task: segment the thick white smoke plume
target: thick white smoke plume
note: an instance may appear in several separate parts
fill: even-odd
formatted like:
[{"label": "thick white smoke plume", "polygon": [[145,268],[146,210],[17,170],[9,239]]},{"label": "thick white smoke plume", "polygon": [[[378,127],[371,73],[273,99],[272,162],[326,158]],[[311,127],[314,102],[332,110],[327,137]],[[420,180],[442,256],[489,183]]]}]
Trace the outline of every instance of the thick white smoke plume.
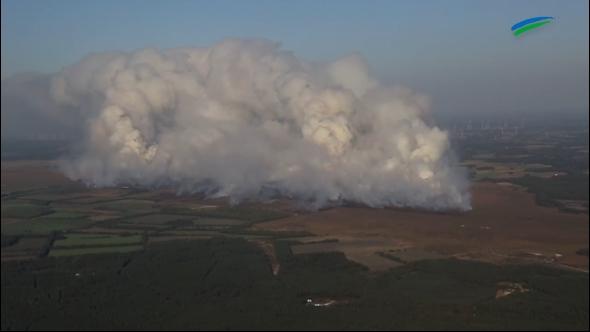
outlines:
[{"label": "thick white smoke plume", "polygon": [[425,113],[429,106],[428,99],[405,88],[383,86],[369,76],[366,65],[359,56],[348,56],[323,66],[306,62],[280,49],[278,44],[259,40],[228,40],[208,48],[187,48],[159,51],[150,49],[129,53],[92,55],[59,73],[52,81],[52,95],[60,104],[76,108],[87,114],[89,130],[82,154],[64,165],[66,175],[101,187],[125,183],[143,186],[175,185],[181,191],[202,191],[213,196],[228,196],[236,200],[279,193],[319,205],[332,202],[353,201],[377,207],[400,206],[436,209],[469,209],[470,203],[466,181],[453,165],[447,133],[425,122]]}]

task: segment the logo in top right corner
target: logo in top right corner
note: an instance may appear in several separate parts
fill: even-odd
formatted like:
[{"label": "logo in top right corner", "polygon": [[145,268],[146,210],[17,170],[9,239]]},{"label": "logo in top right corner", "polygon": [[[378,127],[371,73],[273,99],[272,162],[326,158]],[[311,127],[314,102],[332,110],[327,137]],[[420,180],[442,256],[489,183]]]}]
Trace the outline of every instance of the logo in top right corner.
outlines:
[{"label": "logo in top right corner", "polygon": [[536,29],[554,21],[554,17],[546,16],[540,16],[526,19],[514,24],[511,28],[513,35],[517,37],[528,31]]}]

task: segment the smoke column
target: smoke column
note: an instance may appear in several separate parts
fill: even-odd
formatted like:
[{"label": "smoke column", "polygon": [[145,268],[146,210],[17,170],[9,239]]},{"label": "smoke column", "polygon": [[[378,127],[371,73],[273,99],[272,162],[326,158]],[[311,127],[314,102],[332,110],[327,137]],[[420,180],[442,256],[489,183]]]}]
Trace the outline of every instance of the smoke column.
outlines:
[{"label": "smoke column", "polygon": [[227,40],[208,48],[183,48],[160,51],[149,49],[128,53],[94,54],[63,70],[51,79],[51,96],[63,107],[79,110],[85,117],[88,129],[81,153],[63,163],[62,169],[71,178],[98,186],[110,186],[123,183],[141,186],[175,186],[181,192],[203,192],[210,196],[228,196],[237,201],[248,198],[261,198],[271,193],[296,198],[316,207],[346,201],[356,202],[375,207],[396,206],[424,208],[436,210],[471,208],[467,182],[454,163],[447,133],[427,122],[429,103],[427,98],[402,87],[384,86],[369,76],[367,66],[359,56],[348,56],[327,64],[317,64],[304,61],[281,49],[277,43],[261,40]]}]

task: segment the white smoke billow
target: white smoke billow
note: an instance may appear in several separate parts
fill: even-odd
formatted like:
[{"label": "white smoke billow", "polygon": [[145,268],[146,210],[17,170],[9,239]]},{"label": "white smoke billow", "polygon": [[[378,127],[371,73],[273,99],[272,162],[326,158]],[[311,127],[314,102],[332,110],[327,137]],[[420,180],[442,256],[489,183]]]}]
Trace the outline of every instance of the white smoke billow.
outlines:
[{"label": "white smoke billow", "polygon": [[92,55],[56,75],[51,83],[52,97],[62,105],[78,109],[88,118],[88,131],[82,154],[64,163],[63,168],[68,176],[98,186],[108,186],[125,183],[141,186],[172,185],[185,192],[201,191],[213,196],[228,196],[235,200],[262,197],[271,192],[303,200],[317,206],[334,202],[353,201],[376,207],[398,206],[434,209],[469,209],[470,202],[466,180],[454,165],[447,133],[425,122],[428,99],[405,88],[383,86],[369,76],[366,64],[357,56],[350,56],[322,65],[302,61],[272,42],[257,40],[227,40],[208,48],[187,48],[159,51],[150,49],[129,53]]}]

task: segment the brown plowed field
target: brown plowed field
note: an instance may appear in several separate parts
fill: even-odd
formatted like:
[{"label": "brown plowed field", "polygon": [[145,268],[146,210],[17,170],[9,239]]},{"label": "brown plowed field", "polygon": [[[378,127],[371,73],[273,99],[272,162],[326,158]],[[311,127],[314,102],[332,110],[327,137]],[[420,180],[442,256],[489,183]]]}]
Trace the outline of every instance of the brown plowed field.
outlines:
[{"label": "brown plowed field", "polygon": [[[358,251],[365,251],[364,242],[371,246],[378,243],[380,248],[373,248],[375,252],[394,250],[410,247],[425,249],[451,256],[497,262],[521,260],[539,261],[588,270],[588,257],[575,254],[578,249],[587,248],[589,239],[588,214],[563,213],[556,209],[539,206],[534,202],[534,196],[515,186],[486,183],[475,183],[472,188],[473,209],[465,213],[449,214],[393,209],[375,209],[359,207],[340,207],[309,214],[305,214],[258,224],[253,227],[260,229],[278,231],[307,231],[318,236],[340,239],[344,243],[354,237],[359,243]],[[354,255],[354,251],[348,253],[343,250],[351,259]]]}]

